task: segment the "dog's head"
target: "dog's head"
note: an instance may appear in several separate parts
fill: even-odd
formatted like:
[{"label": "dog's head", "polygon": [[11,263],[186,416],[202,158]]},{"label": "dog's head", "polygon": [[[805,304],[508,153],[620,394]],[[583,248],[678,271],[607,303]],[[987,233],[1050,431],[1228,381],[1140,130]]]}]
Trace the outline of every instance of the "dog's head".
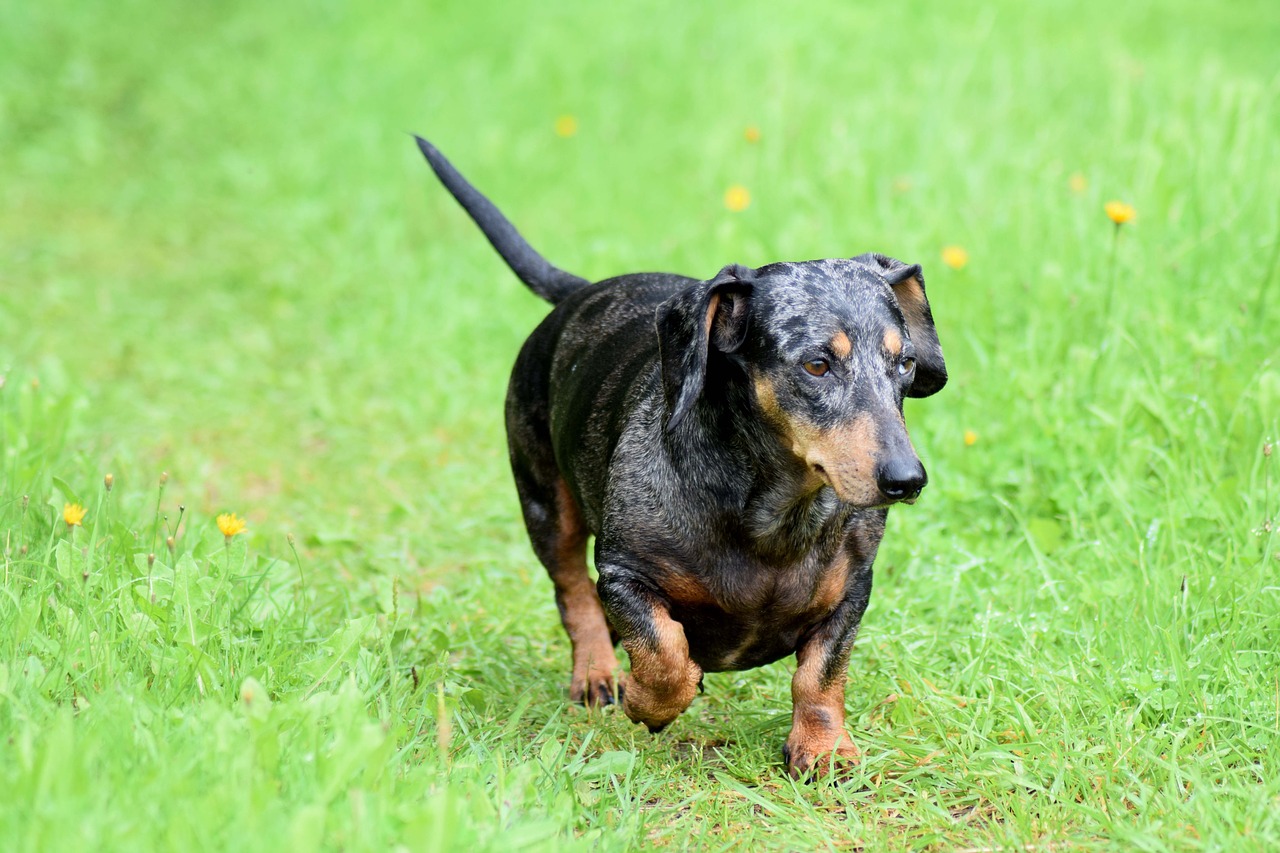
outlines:
[{"label": "dog's head", "polygon": [[755,269],[734,265],[668,299],[658,310],[657,323],[669,429],[675,429],[702,394],[710,359],[724,358],[738,365],[749,379],[761,417],[820,483],[829,484],[841,501],[863,508],[915,500],[928,479],[910,441],[902,415],[903,398],[929,396],[942,388],[948,375],[926,295],[921,269],[881,255],[867,254],[856,258],[773,264]]}]

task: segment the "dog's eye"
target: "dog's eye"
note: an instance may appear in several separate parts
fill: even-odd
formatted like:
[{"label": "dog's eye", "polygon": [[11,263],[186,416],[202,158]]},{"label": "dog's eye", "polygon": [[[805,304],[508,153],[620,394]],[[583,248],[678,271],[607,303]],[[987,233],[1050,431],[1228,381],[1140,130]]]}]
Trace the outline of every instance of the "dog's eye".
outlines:
[{"label": "dog's eye", "polygon": [[829,365],[827,361],[823,359],[817,359],[808,361],[803,364],[804,369],[811,375],[819,377],[826,375],[829,371]]},{"label": "dog's eye", "polygon": [[910,374],[915,369],[915,359],[910,357],[902,359],[899,363],[897,369],[899,375],[904,377]]}]

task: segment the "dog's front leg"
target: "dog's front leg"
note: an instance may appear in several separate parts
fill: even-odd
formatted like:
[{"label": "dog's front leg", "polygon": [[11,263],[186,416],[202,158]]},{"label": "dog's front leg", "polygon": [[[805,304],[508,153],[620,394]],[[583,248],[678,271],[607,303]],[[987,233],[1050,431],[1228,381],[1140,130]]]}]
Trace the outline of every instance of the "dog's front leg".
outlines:
[{"label": "dog's front leg", "polygon": [[796,653],[798,666],[792,681],[793,725],[783,749],[784,759],[791,777],[800,779],[832,757],[852,759],[861,755],[844,727],[845,716],[844,695],[850,651],[869,597],[871,573],[869,566],[854,582],[849,594],[829,617],[806,636]]},{"label": "dog's front leg", "polygon": [[598,592],[608,618],[630,658],[631,670],[625,686],[623,709],[630,719],[646,725],[652,733],[660,731],[688,707],[697,693],[703,671],[691,658],[683,626],[671,618],[667,605],[635,571],[614,563],[604,563],[599,566]]}]

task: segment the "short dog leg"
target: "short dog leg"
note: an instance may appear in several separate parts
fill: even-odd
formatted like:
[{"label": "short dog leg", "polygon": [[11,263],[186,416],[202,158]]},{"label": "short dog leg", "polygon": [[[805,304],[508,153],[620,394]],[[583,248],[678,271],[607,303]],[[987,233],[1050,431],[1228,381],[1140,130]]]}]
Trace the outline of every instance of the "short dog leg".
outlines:
[{"label": "short dog leg", "polygon": [[605,615],[594,583],[589,574],[585,557],[587,529],[565,483],[561,480],[556,491],[560,521],[555,550],[554,567],[550,572],[555,588],[555,595],[563,626],[571,639],[573,659],[570,700],[590,705],[610,704],[614,701],[615,675],[619,668]]},{"label": "short dog leg", "polygon": [[820,770],[831,755],[843,759],[856,759],[860,753],[845,729],[844,691],[851,648],[869,595],[871,575],[869,570],[855,582],[853,594],[844,601],[828,619],[814,630],[797,651],[797,669],[792,682],[793,726],[782,751],[788,771],[793,778],[803,778],[814,770]]},{"label": "short dog leg", "polygon": [[609,629],[594,585],[587,573],[584,560],[580,577],[576,574],[563,584],[559,577],[553,577],[556,587],[556,599],[562,622],[572,642],[573,664],[570,691],[570,700],[589,705],[611,704],[614,700],[615,685],[621,693],[621,686],[616,684],[615,678],[619,665],[610,637]]},{"label": "short dog leg", "polygon": [[792,729],[784,747],[784,757],[790,775],[798,779],[817,769],[833,754],[839,758],[856,758],[859,753],[845,729],[844,689],[846,681],[847,655],[837,674],[824,675],[828,661],[822,650],[809,643],[797,652],[799,665],[792,681],[793,715]]},{"label": "short dog leg", "polygon": [[616,676],[619,666],[610,633],[595,585],[588,572],[585,555],[588,532],[579,510],[563,480],[559,480],[555,489],[553,509],[545,506],[552,501],[537,502],[531,489],[521,489],[526,518],[536,553],[547,569],[555,587],[555,596],[562,623],[571,641],[573,662],[570,690],[570,700],[588,705],[611,704],[615,699]]},{"label": "short dog leg", "polygon": [[660,731],[688,707],[697,693],[702,679],[702,670],[689,656],[688,645],[682,625],[672,619],[665,604],[658,599],[643,585],[618,578],[605,566],[601,568],[600,594],[611,624],[617,629],[631,662],[631,671],[626,686],[623,708],[629,719],[646,725],[652,733]]}]

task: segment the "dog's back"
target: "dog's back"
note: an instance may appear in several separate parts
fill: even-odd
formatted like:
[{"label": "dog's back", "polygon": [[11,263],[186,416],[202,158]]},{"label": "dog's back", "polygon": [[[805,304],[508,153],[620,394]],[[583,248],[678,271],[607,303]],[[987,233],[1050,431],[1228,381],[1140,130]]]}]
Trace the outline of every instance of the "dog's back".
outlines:
[{"label": "dog's back", "polygon": [[633,274],[582,287],[565,298],[530,336],[511,375],[510,398],[518,403],[508,409],[508,422],[521,419],[538,400],[549,401],[548,424],[557,462],[581,508],[592,534],[599,533],[608,470],[618,439],[636,407],[646,400],[662,400],[655,318],[659,306],[695,280],[671,274]]}]

